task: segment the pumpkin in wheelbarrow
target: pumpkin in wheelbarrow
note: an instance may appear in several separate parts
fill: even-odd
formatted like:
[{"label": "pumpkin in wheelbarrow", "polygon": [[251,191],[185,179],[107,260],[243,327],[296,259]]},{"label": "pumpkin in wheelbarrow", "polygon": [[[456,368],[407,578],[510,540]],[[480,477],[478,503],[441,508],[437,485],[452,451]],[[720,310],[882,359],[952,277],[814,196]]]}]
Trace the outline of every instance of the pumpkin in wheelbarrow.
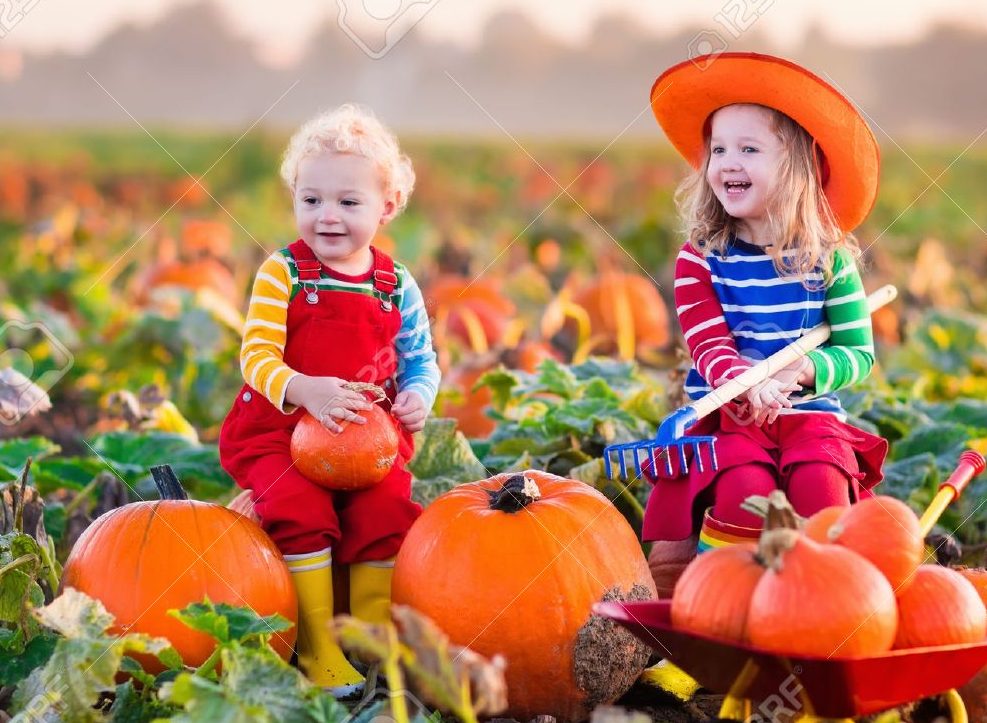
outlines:
[{"label": "pumpkin in wheelbarrow", "polygon": [[614,701],[629,689],[645,667],[651,649],[615,623],[592,612],[595,602],[656,599],[655,587],[636,534],[611,502],[588,484],[529,469],[522,474],[507,473],[457,487],[435,500],[412,526],[397,557],[392,592],[393,602],[412,606],[435,621],[455,644],[467,646],[485,656],[502,655],[506,658],[509,708],[505,715],[523,721],[544,713],[563,721],[585,720],[596,706]]}]

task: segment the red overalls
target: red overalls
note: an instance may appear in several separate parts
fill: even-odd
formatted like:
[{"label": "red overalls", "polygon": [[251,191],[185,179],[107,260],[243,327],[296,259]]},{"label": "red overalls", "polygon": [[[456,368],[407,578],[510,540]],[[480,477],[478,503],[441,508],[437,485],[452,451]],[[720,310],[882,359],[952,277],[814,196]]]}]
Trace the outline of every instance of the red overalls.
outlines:
[{"label": "red overalls", "polygon": [[[311,482],[293,467],[289,449],[291,434],[304,409],[284,415],[257,391],[245,383],[224,422],[219,439],[220,462],[240,487],[252,490],[255,508],[263,528],[284,554],[308,553],[332,546],[333,562],[342,564],[389,559],[396,554],[410,526],[421,513],[421,506],[410,500],[411,476],[404,466],[414,453],[412,435],[394,419],[400,439],[397,461],[386,477],[374,487],[354,492],[330,491]],[[333,376],[349,381],[372,382],[386,389],[388,409],[396,393],[395,374],[398,363],[393,341],[401,326],[401,314],[390,296],[397,284],[392,258],[371,246],[374,262],[372,271],[358,277],[340,274],[322,265],[302,239],[288,246],[296,262],[301,288],[289,302],[284,362],[295,371],[312,376]],[[315,283],[323,271],[332,279],[350,282],[373,281],[374,293],[316,289]]]}]

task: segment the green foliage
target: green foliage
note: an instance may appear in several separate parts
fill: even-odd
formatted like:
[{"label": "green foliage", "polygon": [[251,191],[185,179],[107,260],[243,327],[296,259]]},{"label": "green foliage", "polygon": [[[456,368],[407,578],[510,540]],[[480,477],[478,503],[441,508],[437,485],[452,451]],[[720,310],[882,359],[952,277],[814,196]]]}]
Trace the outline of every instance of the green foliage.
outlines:
[{"label": "green foliage", "polygon": [[416,453],[407,466],[414,477],[412,491],[414,499],[425,506],[444,492],[461,483],[483,479],[488,476],[486,468],[480,463],[463,434],[457,430],[455,420],[431,418],[426,421],[425,428],[415,436]]}]

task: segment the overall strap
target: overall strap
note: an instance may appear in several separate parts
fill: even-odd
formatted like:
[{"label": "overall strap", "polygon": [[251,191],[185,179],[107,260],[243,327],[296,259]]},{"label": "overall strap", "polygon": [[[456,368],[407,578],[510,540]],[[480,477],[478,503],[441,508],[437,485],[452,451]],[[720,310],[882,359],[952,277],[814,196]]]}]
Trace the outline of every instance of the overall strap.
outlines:
[{"label": "overall strap", "polygon": [[299,239],[287,247],[293,257],[298,271],[298,278],[299,282],[317,281],[321,278],[322,268],[322,264],[316,257],[308,245],[301,239]]},{"label": "overall strap", "polygon": [[392,307],[392,295],[398,284],[398,278],[394,270],[394,263],[391,257],[375,247],[371,247],[374,259],[372,280],[374,288],[381,299],[381,305],[384,311],[390,311]]}]

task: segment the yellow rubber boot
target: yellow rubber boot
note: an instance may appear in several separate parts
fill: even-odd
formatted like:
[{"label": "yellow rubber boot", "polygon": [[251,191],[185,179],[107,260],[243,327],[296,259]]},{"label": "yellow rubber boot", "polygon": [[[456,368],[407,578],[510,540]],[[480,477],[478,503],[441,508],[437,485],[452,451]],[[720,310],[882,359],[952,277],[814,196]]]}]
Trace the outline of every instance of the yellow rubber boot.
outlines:
[{"label": "yellow rubber boot", "polygon": [[353,616],[364,621],[378,624],[390,622],[391,584],[394,567],[394,558],[388,560],[356,563],[350,564],[350,611]]},{"label": "yellow rubber boot", "polygon": [[285,555],[285,560],[292,574],[297,593],[299,610],[296,648],[299,667],[314,685],[318,685],[337,697],[348,697],[361,693],[364,686],[364,678],[348,661],[335,640],[330,627],[333,614],[331,551],[327,548],[319,552],[303,554]]}]

